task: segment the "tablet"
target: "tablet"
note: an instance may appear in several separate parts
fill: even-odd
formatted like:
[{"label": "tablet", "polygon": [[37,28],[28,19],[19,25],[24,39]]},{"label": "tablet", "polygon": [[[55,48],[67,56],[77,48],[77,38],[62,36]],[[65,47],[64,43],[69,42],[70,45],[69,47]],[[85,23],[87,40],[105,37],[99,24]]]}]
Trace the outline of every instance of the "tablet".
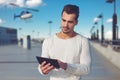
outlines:
[{"label": "tablet", "polygon": [[55,59],[46,58],[44,57],[36,56],[37,59],[40,65],[43,61],[46,61],[46,64],[50,63],[52,65],[56,68],[59,68],[59,65],[57,60]]}]

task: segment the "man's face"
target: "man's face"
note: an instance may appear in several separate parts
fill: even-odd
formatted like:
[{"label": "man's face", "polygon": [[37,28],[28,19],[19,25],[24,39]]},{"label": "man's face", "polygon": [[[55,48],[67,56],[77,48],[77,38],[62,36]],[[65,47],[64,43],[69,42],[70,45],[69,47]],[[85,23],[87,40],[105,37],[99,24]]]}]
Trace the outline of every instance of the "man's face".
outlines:
[{"label": "man's face", "polygon": [[78,21],[74,18],[76,18],[76,15],[74,14],[68,14],[64,11],[62,15],[61,24],[62,28],[61,26],[62,30],[62,32],[66,34],[73,32],[74,28],[75,24],[76,26]]}]

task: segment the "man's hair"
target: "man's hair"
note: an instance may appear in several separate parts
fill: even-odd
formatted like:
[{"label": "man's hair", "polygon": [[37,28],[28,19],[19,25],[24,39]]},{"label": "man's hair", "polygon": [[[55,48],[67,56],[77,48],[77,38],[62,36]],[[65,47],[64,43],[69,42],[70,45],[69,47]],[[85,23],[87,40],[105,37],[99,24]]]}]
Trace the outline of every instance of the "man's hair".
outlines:
[{"label": "man's hair", "polygon": [[75,5],[70,4],[66,4],[68,5],[65,5],[62,11],[62,15],[64,11],[68,14],[75,14],[76,16],[75,20],[76,19],[77,20],[79,16],[79,7]]}]

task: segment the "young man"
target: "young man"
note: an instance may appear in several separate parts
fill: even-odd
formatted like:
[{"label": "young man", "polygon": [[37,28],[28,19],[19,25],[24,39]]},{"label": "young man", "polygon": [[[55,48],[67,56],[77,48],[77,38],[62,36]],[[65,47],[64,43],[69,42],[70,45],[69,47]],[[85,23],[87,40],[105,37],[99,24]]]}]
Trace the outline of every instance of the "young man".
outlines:
[{"label": "young man", "polygon": [[74,29],[78,22],[79,12],[79,7],[75,5],[67,4],[69,5],[65,5],[61,15],[61,31],[53,36],[44,40],[43,46],[42,49],[42,55],[40,56],[53,59],[57,59],[60,67],[60,69],[56,69],[54,66],[49,63],[47,65],[45,61],[40,65],[39,64],[38,70],[39,68],[40,73],[45,75],[49,73],[51,73],[50,80],[79,80],[81,75],[84,75],[89,73],[90,71],[91,58],[90,55],[90,46],[88,41],[89,40],[74,31]]}]

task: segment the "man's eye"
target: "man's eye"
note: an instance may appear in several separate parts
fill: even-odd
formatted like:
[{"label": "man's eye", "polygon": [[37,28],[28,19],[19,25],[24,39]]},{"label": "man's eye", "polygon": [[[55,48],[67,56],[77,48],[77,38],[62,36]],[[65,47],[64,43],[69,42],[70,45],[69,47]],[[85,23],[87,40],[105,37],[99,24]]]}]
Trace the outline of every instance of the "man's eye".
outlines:
[{"label": "man's eye", "polygon": [[69,21],[69,23],[73,23],[73,21]]},{"label": "man's eye", "polygon": [[73,21],[68,21],[68,23],[73,23]]},{"label": "man's eye", "polygon": [[63,19],[62,19],[63,22],[67,21]]}]

